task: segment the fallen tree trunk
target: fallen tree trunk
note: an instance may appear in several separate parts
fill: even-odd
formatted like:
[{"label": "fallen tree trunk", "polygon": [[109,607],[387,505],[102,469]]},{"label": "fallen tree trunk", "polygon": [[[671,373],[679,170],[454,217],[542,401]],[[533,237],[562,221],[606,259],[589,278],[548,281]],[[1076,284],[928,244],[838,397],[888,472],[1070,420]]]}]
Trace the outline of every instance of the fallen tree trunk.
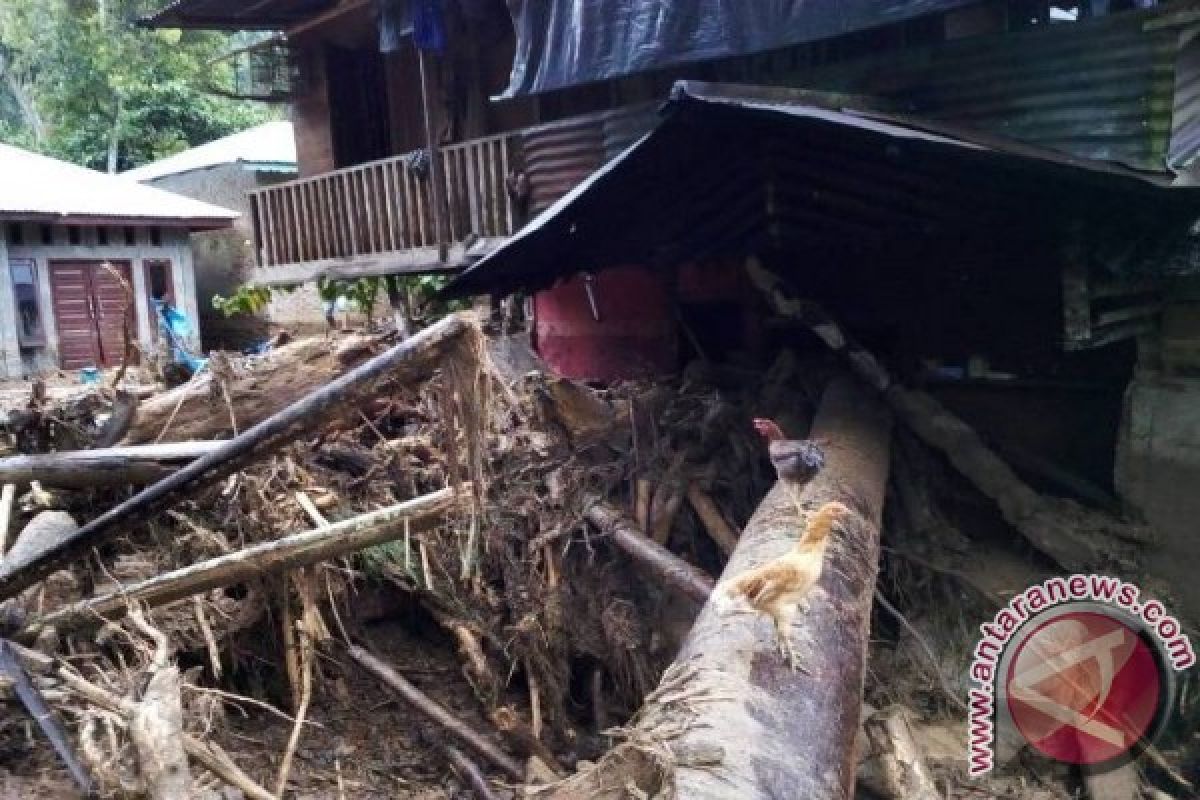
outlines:
[{"label": "fallen tree trunk", "polygon": [[654,573],[661,581],[673,590],[702,604],[706,601],[713,587],[713,581],[708,575],[649,538],[639,530],[633,521],[618,509],[605,502],[595,500],[590,502],[584,516],[602,532],[608,535],[615,546],[624,552],[640,565]]},{"label": "fallen tree trunk", "polygon": [[26,486],[35,480],[48,487],[74,489],[145,484],[160,480],[185,465],[221,446],[221,441],[197,441],[24,455],[0,458],[0,482]]},{"label": "fallen tree trunk", "polygon": [[127,444],[224,438],[234,435],[233,422],[243,431],[330,382],[347,370],[365,361],[382,345],[380,337],[353,336],[339,343],[318,337],[303,339],[272,350],[245,372],[227,379],[222,376],[215,378],[223,384],[216,387],[212,371],[204,370],[188,383],[157,395],[141,403],[123,439]]},{"label": "fallen tree trunk", "polygon": [[105,620],[122,617],[133,604],[142,604],[153,609],[216,588],[243,582],[270,573],[317,563],[400,538],[405,533],[426,530],[439,524],[449,510],[470,493],[469,484],[462,484],[459,494],[451,487],[386,508],[326,526],[262,543],[160,575],[60,609],[32,622],[22,630],[17,638],[28,641],[46,627],[54,627],[60,631],[101,624]]},{"label": "fallen tree trunk", "polygon": [[777,313],[802,322],[833,351],[844,358],[856,374],[880,393],[893,413],[925,443],[945,454],[953,466],[973,485],[997,504],[1005,520],[1036,548],[1067,569],[1082,572],[1116,567],[1131,573],[1136,567],[1137,547],[1130,543],[1148,541],[1152,533],[1143,526],[1130,524],[1106,514],[1094,512],[1066,499],[1044,497],[1022,481],[1003,459],[992,450],[970,426],[927,393],[908,389],[896,383],[876,357],[852,340],[841,325],[817,304],[800,297],[793,287],[752,259],[745,265],[752,282],[761,290]]},{"label": "fallen tree trunk", "polygon": [[[853,792],[870,618],[879,553],[879,533],[889,461],[890,420],[880,404],[855,382],[839,377],[826,389],[810,434],[828,441],[826,467],[803,492],[802,503],[810,511],[829,501],[843,502],[855,512],[833,533],[820,583],[808,597],[809,609],[800,615],[790,634],[805,671],[792,671],[780,656],[771,623],[761,615],[721,614],[712,602],[703,609],[673,666],[639,713],[627,739],[595,765],[537,794],[555,800],[595,800],[639,796],[634,791],[697,800],[791,798],[849,799]],[[799,526],[791,493],[777,483],[746,526],[722,579],[727,580],[790,550]]]},{"label": "fallen tree trunk", "polygon": [[59,543],[21,559],[8,558],[0,564],[0,600],[8,598],[54,571],[61,565],[86,554],[121,524],[154,513],[179,495],[201,483],[220,479],[317,427],[347,407],[355,407],[368,398],[398,386],[408,385],[427,377],[458,348],[463,360],[475,358],[481,333],[471,314],[453,314],[283,409],[166,478],[146,488],[128,500],[101,515]]}]

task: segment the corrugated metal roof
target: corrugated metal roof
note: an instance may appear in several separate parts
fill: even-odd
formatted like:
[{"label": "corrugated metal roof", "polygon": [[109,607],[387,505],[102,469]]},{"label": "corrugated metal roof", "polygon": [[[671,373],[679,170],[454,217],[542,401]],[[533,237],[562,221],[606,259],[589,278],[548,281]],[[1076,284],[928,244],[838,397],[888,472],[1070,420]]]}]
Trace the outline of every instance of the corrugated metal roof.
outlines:
[{"label": "corrugated metal roof", "polygon": [[176,0],[159,11],[144,18],[141,23],[149,27],[245,30],[283,30],[315,14],[336,6],[339,0],[264,0],[248,3],[243,0]]},{"label": "corrugated metal roof", "polygon": [[[800,82],[817,88],[875,95],[922,117],[956,122],[1093,159],[1117,161],[1143,169],[1165,169],[1172,129],[1176,65],[1180,50],[1182,18],[1170,14],[1195,3],[1172,3],[1146,12],[1129,12],[1070,23],[1056,23],[1022,31],[980,36],[773,77],[772,83]],[[1178,134],[1187,136],[1196,123],[1190,120]]]},{"label": "corrugated metal roof", "polygon": [[542,213],[506,244],[463,273],[448,290],[452,294],[543,288],[576,272],[629,263],[668,264],[797,243],[868,252],[886,261],[890,254],[992,240],[1002,231],[1060,225],[1077,213],[1102,222],[1111,231],[1128,226],[1130,242],[1185,234],[1200,212],[1200,189],[1173,187],[1170,173],[1151,173],[1076,157],[995,136],[877,113],[814,106],[811,94],[685,82],[676,85],[666,118],[659,126]]},{"label": "corrugated metal roof", "polygon": [[221,165],[242,163],[249,169],[277,172],[295,172],[297,168],[295,141],[292,124],[287,121],[274,121],[186,150],[174,155],[122,173],[121,177],[143,182],[163,177]]},{"label": "corrugated metal roof", "polygon": [[110,224],[121,223],[169,224],[198,228],[226,227],[238,216],[237,212],[136,183],[117,176],[109,175],[0,143],[0,218],[9,219],[103,221]]}]

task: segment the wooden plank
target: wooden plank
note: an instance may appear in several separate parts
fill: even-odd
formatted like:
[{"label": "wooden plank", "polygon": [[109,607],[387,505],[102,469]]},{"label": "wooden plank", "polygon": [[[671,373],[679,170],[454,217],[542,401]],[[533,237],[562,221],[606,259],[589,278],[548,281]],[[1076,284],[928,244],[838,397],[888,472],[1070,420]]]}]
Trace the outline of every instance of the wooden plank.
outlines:
[{"label": "wooden plank", "polygon": [[504,214],[504,185],[503,174],[500,168],[503,150],[503,142],[497,141],[488,146],[489,160],[488,180],[489,184],[489,200],[491,212],[489,235],[502,235],[506,233],[503,220]]},{"label": "wooden plank", "polygon": [[416,245],[415,220],[413,214],[413,203],[410,193],[407,175],[408,171],[404,163],[398,161],[394,166],[393,176],[401,225],[401,245],[399,249],[404,249]]},{"label": "wooden plank", "polygon": [[374,165],[367,170],[371,181],[378,230],[379,252],[386,252],[394,249],[390,243],[390,235],[389,220],[387,210],[387,194],[382,178],[381,165]]},{"label": "wooden plank", "polygon": [[350,256],[346,216],[345,201],[340,182],[336,176],[330,174],[325,182],[330,201],[334,237],[336,242],[336,248],[335,257],[346,257]]},{"label": "wooden plank", "polygon": [[[269,286],[286,286],[315,280],[319,277],[348,279],[393,274],[431,274],[455,272],[468,265],[466,251],[460,242],[448,246],[446,263],[440,263],[437,245],[417,247],[389,253],[361,255],[338,259],[326,259],[312,262],[292,263],[254,270],[250,278],[255,284]],[[473,259],[494,249],[508,240],[503,236],[476,241],[471,250]]]},{"label": "wooden plank", "polygon": [[344,194],[346,206],[346,218],[348,226],[349,255],[357,255],[362,252],[359,241],[357,214],[357,204],[356,199],[353,195],[353,183],[344,171],[340,176],[340,183]]},{"label": "wooden plank", "polygon": [[483,234],[480,204],[482,199],[479,190],[479,177],[477,163],[477,150],[473,147],[467,147],[460,151],[464,162],[466,179],[465,183],[466,203],[468,214],[468,222],[463,235],[473,232],[479,235]]},{"label": "wooden plank", "polygon": [[301,239],[303,260],[311,260],[317,256],[313,241],[314,232],[312,225],[313,216],[307,198],[307,184],[302,183],[296,189],[300,220],[299,234]]},{"label": "wooden plank", "polygon": [[330,198],[328,180],[323,178],[316,183],[316,188],[320,201],[322,220],[322,228],[325,244],[325,257],[334,257],[338,254],[334,228],[335,220]]},{"label": "wooden plank", "polygon": [[352,178],[361,201],[362,238],[364,245],[364,252],[373,253],[378,253],[376,238],[376,221],[372,206],[372,194],[367,177],[366,170],[357,170],[352,173]]},{"label": "wooden plank", "polygon": [[274,224],[271,211],[271,200],[273,193],[268,190],[255,195],[259,211],[263,215],[264,221],[263,228],[264,246],[260,253],[259,259],[262,266],[270,266],[278,263],[277,255],[277,244],[275,238]]},{"label": "wooden plank", "polygon": [[310,181],[304,185],[304,190],[307,200],[307,206],[309,210],[308,217],[314,251],[313,258],[320,258],[329,257],[324,241],[323,216],[321,212],[317,190],[319,181]]},{"label": "wooden plank", "polygon": [[394,162],[386,162],[380,165],[380,183],[383,193],[386,214],[389,249],[393,251],[401,249],[402,245],[399,234],[398,213],[398,198],[395,191],[393,177],[395,166]]},{"label": "wooden plank", "polygon": [[502,235],[511,235],[514,231],[515,224],[512,200],[508,193],[506,181],[510,170],[510,151],[512,138],[506,137],[500,140],[501,149],[500,168],[501,173],[498,185],[499,193],[503,203],[504,213],[504,225],[502,229]]},{"label": "wooden plank", "polygon": [[[456,198],[461,198],[461,193],[455,191],[455,186],[458,182],[459,163],[456,157],[457,151],[443,150],[442,172],[444,181],[443,190],[446,203],[444,209],[434,209],[435,216],[445,213],[446,217],[443,221],[443,228],[450,242],[462,240],[462,232],[459,224],[459,216],[456,212]],[[438,224],[435,218],[435,229]]]},{"label": "wooden plank", "polygon": [[298,206],[295,195],[295,186],[291,186],[284,193],[288,213],[287,217],[288,221],[287,229],[289,240],[289,262],[303,261],[300,240],[300,218]]},{"label": "wooden plank", "polygon": [[420,231],[419,242],[422,247],[431,244],[428,235],[429,227],[427,223],[426,210],[429,206],[424,195],[424,189],[428,186],[428,182],[418,180],[414,173],[409,172],[409,177],[413,184],[416,201],[416,210]]},{"label": "wooden plank", "polygon": [[409,178],[409,171],[405,164],[398,162],[395,177],[397,184],[397,193],[401,203],[400,208],[401,217],[403,224],[403,248],[418,246],[418,232],[415,214],[415,201],[412,195]]},{"label": "wooden plank", "polygon": [[267,191],[259,195],[261,204],[267,221],[265,233],[267,243],[265,267],[280,263],[277,227],[275,220],[274,207],[275,191]]}]

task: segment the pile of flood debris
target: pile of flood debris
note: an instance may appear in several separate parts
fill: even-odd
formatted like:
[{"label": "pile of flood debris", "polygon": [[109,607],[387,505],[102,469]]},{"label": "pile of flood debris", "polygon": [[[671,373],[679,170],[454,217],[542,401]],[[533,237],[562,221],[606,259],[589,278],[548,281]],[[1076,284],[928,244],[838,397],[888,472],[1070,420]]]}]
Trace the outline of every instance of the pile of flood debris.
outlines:
[{"label": "pile of flood debris", "polygon": [[[668,773],[682,757],[659,738],[637,736],[650,708],[704,703],[683,688],[689,671],[675,660],[706,598],[775,477],[750,419],[767,416],[797,435],[809,430],[826,385],[842,363],[837,353],[800,356],[786,350],[765,370],[697,361],[674,380],[631,382],[600,390],[551,375],[515,338],[485,336],[471,315],[451,315],[404,342],[365,332],[299,340],[247,358],[216,354],[190,382],[162,392],[97,386],[53,402],[36,389],[6,422],[13,455],[0,459],[0,583],[4,712],[0,720],[0,783],[23,797],[70,797],[86,788],[105,797],[671,797]],[[927,433],[905,429],[893,447],[878,602],[874,607],[858,766],[860,791],[876,797],[1070,797],[1076,778],[1025,752],[983,784],[965,777],[965,674],[978,623],[1048,566],[1043,552],[971,530],[981,517],[1004,529],[1004,498],[988,497],[954,459],[963,443],[938,450]],[[633,776],[604,789],[571,782],[629,754],[629,742],[654,755],[654,777]],[[1167,790],[1187,782],[1170,753],[1159,755],[1152,778]],[[1132,559],[1137,535],[1129,534],[1109,555]]]}]

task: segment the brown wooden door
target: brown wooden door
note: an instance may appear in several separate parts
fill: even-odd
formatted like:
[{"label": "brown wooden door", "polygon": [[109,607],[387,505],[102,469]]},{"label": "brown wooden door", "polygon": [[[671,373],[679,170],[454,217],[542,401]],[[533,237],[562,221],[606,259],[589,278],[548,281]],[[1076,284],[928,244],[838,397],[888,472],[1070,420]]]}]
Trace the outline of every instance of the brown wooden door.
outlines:
[{"label": "brown wooden door", "polygon": [[[90,366],[111,367],[121,363],[124,354],[125,320],[129,320],[132,335],[133,313],[125,285],[98,261],[50,261],[49,266],[56,329],[58,333],[60,365],[65,369],[75,369]],[[129,283],[131,274],[130,262],[107,262]]]}]

